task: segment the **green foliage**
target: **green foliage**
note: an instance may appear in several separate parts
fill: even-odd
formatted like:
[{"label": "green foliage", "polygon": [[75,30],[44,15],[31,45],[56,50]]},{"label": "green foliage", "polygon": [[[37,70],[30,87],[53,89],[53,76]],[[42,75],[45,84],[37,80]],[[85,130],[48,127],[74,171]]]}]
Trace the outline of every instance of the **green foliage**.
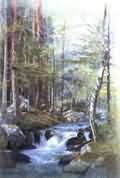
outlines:
[{"label": "green foliage", "polygon": [[29,29],[31,28],[29,23],[25,23],[25,22],[20,26],[22,27],[18,33],[18,40],[16,46],[16,57],[17,61],[15,65],[16,69],[17,78],[20,83],[25,86],[29,86],[29,85],[32,81],[36,81],[41,80],[46,81],[51,80],[53,76],[53,72],[49,59],[53,49],[46,46],[46,43],[44,43],[34,37],[33,36],[32,32]]},{"label": "green foliage", "polygon": [[85,55],[87,57],[83,60],[85,60],[89,63],[90,67],[94,69],[98,69],[100,64],[101,64],[101,60],[103,59],[104,51],[103,33],[103,31],[102,22],[98,22],[98,24],[92,25],[87,25],[86,29],[87,28],[88,29],[86,34],[82,36],[83,40],[82,40],[83,42],[81,48],[81,53]]}]

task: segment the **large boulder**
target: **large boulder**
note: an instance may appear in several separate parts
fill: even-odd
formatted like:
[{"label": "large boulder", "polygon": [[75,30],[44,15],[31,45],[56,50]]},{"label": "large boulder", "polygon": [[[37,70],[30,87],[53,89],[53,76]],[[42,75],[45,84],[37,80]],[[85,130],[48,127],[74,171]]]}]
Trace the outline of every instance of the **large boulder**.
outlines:
[{"label": "large boulder", "polygon": [[78,138],[80,137],[73,137],[69,139],[68,140],[66,143],[67,149],[70,150],[74,150],[75,148],[80,146],[81,142],[82,141]]},{"label": "large boulder", "polygon": [[86,145],[90,142],[91,142],[93,138],[91,128],[89,127],[85,127],[87,128],[82,129],[84,128],[80,128],[76,137],[73,137],[67,140],[66,145],[68,150],[80,151],[82,147]]},{"label": "large boulder", "polygon": [[80,149],[84,144],[86,141],[84,134],[85,133],[78,133],[78,136],[77,137],[73,137],[69,139],[68,140],[66,143],[67,149],[70,150],[77,150],[75,151],[79,150],[80,150]]},{"label": "large boulder", "polygon": [[8,148],[13,150],[17,150],[22,148],[24,146],[25,142],[25,136],[18,126],[14,125],[12,125],[2,124],[1,127],[4,131],[7,136],[8,144]]}]

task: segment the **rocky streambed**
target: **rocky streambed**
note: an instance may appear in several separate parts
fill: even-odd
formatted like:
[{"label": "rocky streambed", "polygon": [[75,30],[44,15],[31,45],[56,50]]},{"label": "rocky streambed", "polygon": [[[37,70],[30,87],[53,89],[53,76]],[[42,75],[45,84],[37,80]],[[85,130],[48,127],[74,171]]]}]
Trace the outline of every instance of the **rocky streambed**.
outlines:
[{"label": "rocky streambed", "polygon": [[66,177],[75,178],[119,178],[119,168],[118,163],[120,157],[118,151],[114,151],[116,147],[115,143],[111,144],[102,142],[97,143],[93,143],[91,131],[89,125],[89,121],[83,118],[76,122],[72,123],[60,123],[42,130],[38,128],[33,130],[29,129],[25,129],[21,130],[18,126],[12,125],[2,124],[0,131],[0,144],[1,148],[0,155],[0,178],[62,178],[68,178]]}]

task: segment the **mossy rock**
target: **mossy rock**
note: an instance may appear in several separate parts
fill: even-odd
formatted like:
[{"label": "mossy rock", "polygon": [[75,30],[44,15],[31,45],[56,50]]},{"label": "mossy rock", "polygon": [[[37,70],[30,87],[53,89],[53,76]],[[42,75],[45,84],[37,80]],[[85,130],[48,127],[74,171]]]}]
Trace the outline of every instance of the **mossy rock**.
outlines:
[{"label": "mossy rock", "polygon": [[24,129],[27,130],[42,129],[49,127],[56,124],[60,123],[64,121],[63,118],[60,118],[49,113],[44,111],[37,110],[33,112],[29,112],[25,113],[19,121],[18,126],[19,124],[20,128],[24,130]]}]

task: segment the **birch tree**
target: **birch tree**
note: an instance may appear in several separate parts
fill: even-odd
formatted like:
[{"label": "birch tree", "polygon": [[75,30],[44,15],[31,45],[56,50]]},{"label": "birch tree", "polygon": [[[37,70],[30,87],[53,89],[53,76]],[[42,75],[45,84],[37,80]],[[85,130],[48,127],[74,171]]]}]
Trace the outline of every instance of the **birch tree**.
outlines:
[{"label": "birch tree", "polygon": [[96,116],[96,110],[98,99],[100,92],[100,91],[102,87],[105,75],[105,71],[107,67],[107,103],[108,113],[110,110],[110,37],[109,26],[109,22],[108,24],[108,28],[107,41],[106,43],[105,29],[106,25],[107,11],[106,6],[104,10],[103,27],[103,59],[101,63],[101,68],[99,74],[97,78],[97,81],[96,86],[93,93],[91,97],[90,104],[90,112],[89,110],[90,116],[90,120],[91,128],[93,133],[93,137],[94,141],[96,141],[97,133]]}]

